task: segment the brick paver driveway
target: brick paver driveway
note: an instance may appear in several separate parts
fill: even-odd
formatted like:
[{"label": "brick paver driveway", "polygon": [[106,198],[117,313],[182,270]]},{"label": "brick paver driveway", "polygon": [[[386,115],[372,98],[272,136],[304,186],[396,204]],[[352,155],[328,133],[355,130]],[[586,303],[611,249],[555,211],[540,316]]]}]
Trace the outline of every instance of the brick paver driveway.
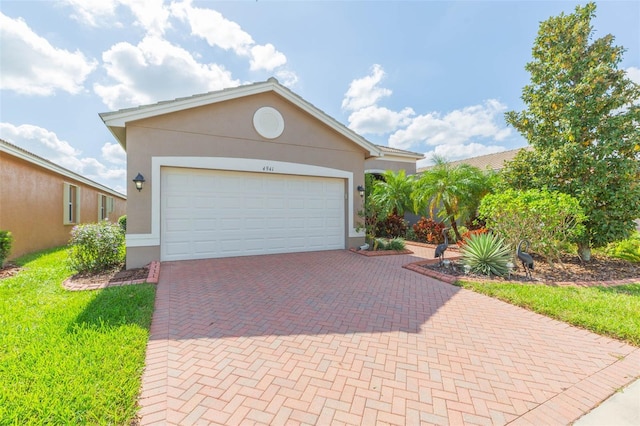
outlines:
[{"label": "brick paver driveway", "polygon": [[[458,288],[401,268],[403,264],[419,260],[416,255],[389,256],[370,258],[346,251],[323,252],[162,263],[140,402],[141,424],[418,424],[568,424],[640,374],[640,350],[469,291]],[[433,257],[423,250],[418,255]]]}]

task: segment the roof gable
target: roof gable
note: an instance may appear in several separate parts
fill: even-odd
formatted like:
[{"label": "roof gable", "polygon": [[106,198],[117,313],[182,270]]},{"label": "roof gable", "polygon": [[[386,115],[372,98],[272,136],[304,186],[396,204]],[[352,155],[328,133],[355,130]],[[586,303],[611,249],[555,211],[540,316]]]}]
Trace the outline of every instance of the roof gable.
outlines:
[{"label": "roof gable", "polygon": [[381,149],[345,126],[279,83],[275,78],[271,78],[265,82],[256,83],[188,97],[127,109],[99,114],[105,124],[123,147],[126,151],[126,126],[128,122],[134,121],[221,102],[267,92],[273,92],[284,98],[365,150],[371,157],[384,155]]}]

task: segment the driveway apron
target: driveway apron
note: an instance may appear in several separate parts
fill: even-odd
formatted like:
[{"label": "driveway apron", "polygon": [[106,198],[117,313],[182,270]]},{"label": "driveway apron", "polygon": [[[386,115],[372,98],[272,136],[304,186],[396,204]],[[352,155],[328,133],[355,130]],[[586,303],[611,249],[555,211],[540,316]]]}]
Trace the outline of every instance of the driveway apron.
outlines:
[{"label": "driveway apron", "polygon": [[413,255],[366,257],[346,250],[162,263],[140,398],[140,424],[270,424],[357,424],[528,424],[569,424],[640,375],[640,349],[401,268],[405,264],[434,256],[430,249],[416,249]]}]

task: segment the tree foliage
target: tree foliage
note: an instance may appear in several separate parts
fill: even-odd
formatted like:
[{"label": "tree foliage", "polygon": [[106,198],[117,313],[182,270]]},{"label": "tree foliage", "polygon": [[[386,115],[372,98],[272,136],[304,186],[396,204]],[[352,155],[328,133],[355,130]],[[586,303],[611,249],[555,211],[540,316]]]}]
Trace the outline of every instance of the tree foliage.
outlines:
[{"label": "tree foliage", "polygon": [[481,216],[485,219],[487,227],[502,237],[514,250],[520,240],[526,239],[530,241],[532,251],[543,255],[549,263],[558,260],[563,249],[566,245],[579,239],[584,231],[583,222],[585,218],[581,207],[576,199],[566,194],[533,189],[522,192],[510,189],[497,193],[488,195],[483,198],[479,210]]},{"label": "tree foliage", "polygon": [[633,219],[640,217],[640,86],[632,82],[619,67],[625,49],[613,45],[614,38],[611,34],[594,40],[591,19],[595,16],[596,4],[590,3],[584,6],[577,6],[573,14],[556,16],[541,23],[532,51],[533,59],[525,67],[531,76],[531,83],[523,88],[522,98],[527,108],[522,112],[509,111],[505,119],[526,137],[532,149],[521,151],[513,162],[508,163],[503,173],[506,184],[515,189],[545,188],[571,195],[578,200],[587,217],[585,224],[586,231],[579,245],[584,258],[589,259],[589,247],[599,247],[628,236],[634,228]]},{"label": "tree foliage", "polygon": [[437,216],[444,220],[448,221],[453,230],[457,240],[461,239],[457,224],[457,220],[463,222],[475,215],[477,208],[482,197],[489,192],[493,181],[492,174],[466,164],[452,165],[443,158],[438,156],[433,156],[434,167],[425,171],[416,183],[413,198],[416,212],[421,213],[428,210],[431,217]]}]

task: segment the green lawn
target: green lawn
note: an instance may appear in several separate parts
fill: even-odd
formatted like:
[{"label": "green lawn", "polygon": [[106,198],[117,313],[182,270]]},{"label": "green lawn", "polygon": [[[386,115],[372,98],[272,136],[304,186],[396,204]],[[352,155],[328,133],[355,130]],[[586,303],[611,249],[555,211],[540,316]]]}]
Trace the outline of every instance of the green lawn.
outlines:
[{"label": "green lawn", "polygon": [[526,285],[510,283],[490,283],[468,282],[463,281],[458,283],[462,287],[500,299],[512,304],[523,307],[542,314],[592,331],[596,333],[626,341],[636,346],[640,346],[640,283],[613,287],[557,287],[541,285]]},{"label": "green lawn", "polygon": [[13,277],[0,280],[0,424],[129,424],[136,414],[136,401],[139,388],[155,295],[155,285],[147,284],[118,287],[95,291],[71,292],[63,289],[60,284],[71,274],[65,266],[66,249],[60,248],[27,256],[17,261],[25,270]]}]

